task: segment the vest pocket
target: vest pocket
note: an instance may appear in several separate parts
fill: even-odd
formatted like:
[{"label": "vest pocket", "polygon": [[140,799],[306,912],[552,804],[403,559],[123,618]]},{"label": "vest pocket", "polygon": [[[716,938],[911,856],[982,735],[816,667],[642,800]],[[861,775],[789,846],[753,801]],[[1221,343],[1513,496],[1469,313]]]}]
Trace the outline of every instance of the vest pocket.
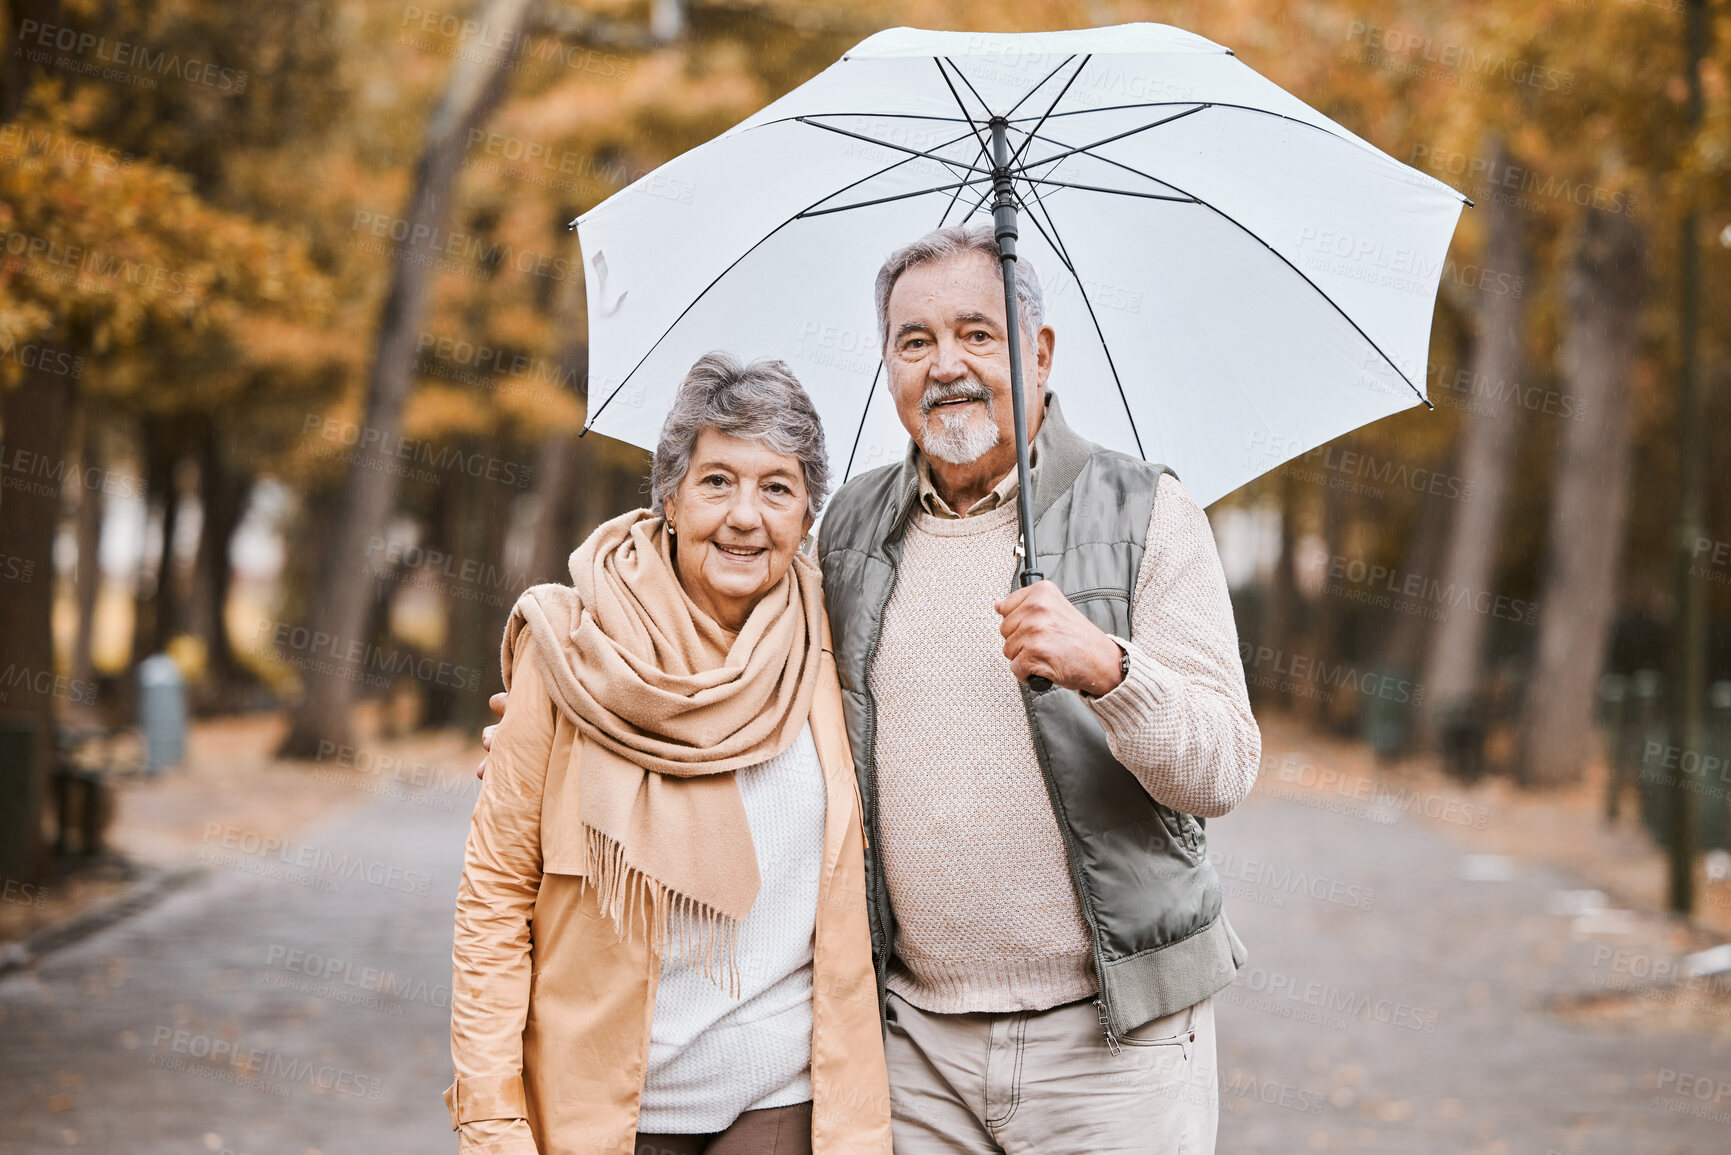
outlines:
[{"label": "vest pocket", "polygon": [[1115,599],[1127,604],[1130,600],[1129,594],[1122,589],[1114,587],[1098,587],[1066,595],[1073,604],[1080,604],[1084,602],[1101,599]]},{"label": "vest pocket", "polygon": [[1130,620],[1131,604],[1130,594],[1126,590],[1116,587],[1096,587],[1066,594],[1070,602],[1092,622],[1107,633],[1128,638],[1131,632]]}]

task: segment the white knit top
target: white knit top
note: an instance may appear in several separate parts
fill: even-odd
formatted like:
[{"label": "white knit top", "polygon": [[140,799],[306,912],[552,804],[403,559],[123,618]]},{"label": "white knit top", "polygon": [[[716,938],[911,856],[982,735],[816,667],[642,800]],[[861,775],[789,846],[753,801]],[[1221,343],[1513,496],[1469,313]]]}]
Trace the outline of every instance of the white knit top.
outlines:
[{"label": "white knit top", "polygon": [[670,956],[661,967],[637,1131],[648,1134],[707,1134],[725,1130],[743,1111],[796,1104],[810,1100],[813,941],[823,853],[826,810],[825,780],[808,723],[792,746],[776,757],[736,773],[753,840],[760,877],[760,893],[739,928],[737,947],[740,992],[733,998],[698,966]]}]

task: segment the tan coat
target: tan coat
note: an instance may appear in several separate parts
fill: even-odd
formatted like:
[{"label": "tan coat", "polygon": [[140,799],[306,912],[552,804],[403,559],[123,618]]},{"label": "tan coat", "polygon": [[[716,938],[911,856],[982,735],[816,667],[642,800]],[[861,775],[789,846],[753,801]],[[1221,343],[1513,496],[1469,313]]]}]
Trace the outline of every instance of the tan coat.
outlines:
[{"label": "tan coat", "polygon": [[[583,830],[576,816],[582,736],[551,701],[526,634],[520,639],[506,716],[496,735],[472,823],[457,904],[452,992],[452,1049],[457,1079],[445,1094],[462,1155],[633,1155],[659,970],[641,929],[622,942],[581,876]],[[888,1088],[864,900],[861,813],[826,622],[823,659],[809,722],[827,785],[826,830],[815,933],[812,1068],[815,1155],[885,1155],[890,1149]]]}]

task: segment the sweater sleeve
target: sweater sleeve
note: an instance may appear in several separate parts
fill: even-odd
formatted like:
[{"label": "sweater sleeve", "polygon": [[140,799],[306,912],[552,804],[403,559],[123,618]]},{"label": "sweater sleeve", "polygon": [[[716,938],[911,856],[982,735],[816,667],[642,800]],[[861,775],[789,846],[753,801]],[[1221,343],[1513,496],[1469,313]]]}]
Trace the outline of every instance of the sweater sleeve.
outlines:
[{"label": "sweater sleeve", "polygon": [[1084,697],[1101,721],[1114,756],[1133,772],[1155,800],[1178,811],[1209,818],[1226,814],[1248,794],[1255,781],[1261,754],[1260,732],[1249,705],[1233,615],[1224,574],[1207,518],[1195,499],[1170,475],[1161,476],[1149,524],[1133,602],[1131,639],[1115,638],[1130,657],[1129,672],[1116,689],[1096,699]]},{"label": "sweater sleeve", "polygon": [[537,1155],[527,1118],[523,1082],[522,1037],[528,1010],[531,974],[531,926],[542,874],[540,827],[542,791],[556,728],[556,708],[544,683],[527,630],[518,643],[506,712],[495,737],[468,837],[456,908],[451,996],[451,1043],[457,1079],[445,1094],[462,1155]]}]

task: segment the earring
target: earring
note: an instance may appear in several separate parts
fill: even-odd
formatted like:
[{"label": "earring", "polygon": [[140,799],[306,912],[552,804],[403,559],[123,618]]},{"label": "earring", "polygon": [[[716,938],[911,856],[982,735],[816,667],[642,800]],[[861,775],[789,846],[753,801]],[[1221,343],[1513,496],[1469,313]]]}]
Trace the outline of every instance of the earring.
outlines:
[{"label": "earring", "polygon": [[676,526],[670,521],[667,522],[667,530],[670,536],[676,536]]}]

